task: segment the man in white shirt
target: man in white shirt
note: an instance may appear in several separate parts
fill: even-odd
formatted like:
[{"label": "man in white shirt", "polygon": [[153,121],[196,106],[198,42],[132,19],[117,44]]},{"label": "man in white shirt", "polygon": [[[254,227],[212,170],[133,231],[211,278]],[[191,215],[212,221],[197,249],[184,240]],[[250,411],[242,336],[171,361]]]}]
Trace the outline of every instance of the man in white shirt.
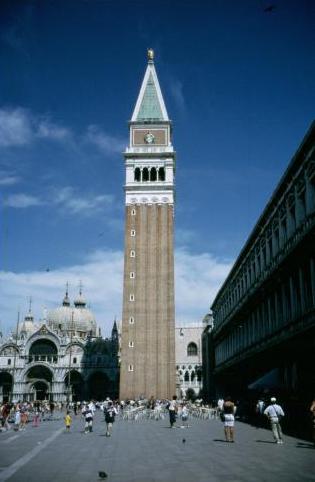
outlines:
[{"label": "man in white shirt", "polygon": [[271,403],[267,407],[264,412],[264,415],[266,415],[270,421],[271,425],[271,427],[275,441],[278,444],[283,444],[282,433],[281,425],[280,424],[280,420],[284,415],[284,413],[282,407],[276,403],[276,398],[272,397],[270,401]]}]

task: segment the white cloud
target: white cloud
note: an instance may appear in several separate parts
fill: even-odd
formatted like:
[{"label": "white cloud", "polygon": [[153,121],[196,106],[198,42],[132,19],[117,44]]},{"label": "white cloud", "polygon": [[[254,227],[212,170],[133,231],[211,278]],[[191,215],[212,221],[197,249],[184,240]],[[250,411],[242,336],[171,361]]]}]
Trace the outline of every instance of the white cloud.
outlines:
[{"label": "white cloud", "polygon": [[29,110],[19,107],[14,109],[0,109],[0,146],[4,147],[21,146],[30,144],[37,139],[44,139],[56,141],[65,141],[69,139],[72,134],[70,129],[59,125],[51,121],[50,117],[44,117],[32,114]]},{"label": "white cloud", "polygon": [[77,195],[72,187],[69,186],[55,190],[44,198],[35,197],[35,196],[23,193],[19,193],[10,195],[4,200],[4,205],[11,208],[26,208],[36,206],[41,206],[49,204],[54,205],[64,214],[74,214],[89,215],[99,213],[100,211],[113,206],[114,196],[107,194],[100,194],[96,195],[92,194]]},{"label": "white cloud", "polygon": [[37,197],[30,195],[22,193],[17,194],[9,195],[5,200],[3,205],[14,208],[25,208],[42,205],[44,203]]},{"label": "white cloud", "polygon": [[98,147],[101,151],[105,153],[109,153],[122,152],[125,147],[126,143],[124,140],[110,135],[101,130],[97,125],[89,125],[87,131],[86,137],[86,141]]},{"label": "white cloud", "polygon": [[61,189],[57,191],[54,197],[54,202],[61,207],[70,214],[74,214],[78,213],[83,214],[89,214],[91,213],[112,205],[113,201],[113,196],[107,194],[99,195],[90,195],[85,197],[76,195],[73,188],[68,186]]},{"label": "white cloud", "polygon": [[59,126],[55,124],[48,119],[43,119],[39,121],[37,128],[36,136],[40,138],[61,141],[68,139],[72,136],[71,132],[69,128]]},{"label": "white cloud", "polygon": [[8,147],[29,145],[33,143],[37,140],[49,140],[67,144],[71,141],[77,141],[72,146],[81,145],[83,143],[95,146],[104,153],[120,153],[125,147],[126,141],[103,131],[100,127],[95,124],[91,124],[84,130],[83,135],[79,137],[78,133],[73,132],[69,127],[62,125],[53,121],[49,115],[40,115],[33,113],[29,110],[19,107],[15,108],[0,108],[0,147]]},{"label": "white cloud", "polygon": [[[83,292],[95,315],[98,323],[107,335],[110,331],[114,317],[121,318],[122,307],[123,253],[119,251],[104,250],[95,252],[77,265],[45,272],[35,271],[27,273],[0,272],[0,299],[2,328],[7,330],[15,325],[19,306],[24,314],[27,310],[27,297],[32,296],[34,301],[33,305],[36,319],[43,318],[43,308],[51,309],[59,305],[64,295],[64,289],[66,282],[70,282],[70,295],[72,302],[78,292],[78,284],[81,279],[84,286]],[[222,263],[209,254],[193,254],[183,250],[178,250],[175,255],[176,263],[175,277],[176,297],[176,323],[182,323],[201,321],[230,268],[230,263]]]},{"label": "white cloud", "polygon": [[19,177],[14,175],[14,174],[2,171],[0,171],[0,186],[9,186],[17,184],[19,181],[20,183],[20,179]]},{"label": "white cloud", "polygon": [[29,114],[26,110],[19,108],[14,109],[0,109],[0,146],[5,147],[16,146],[20,146],[28,144],[31,142],[33,135],[33,129],[32,122],[31,118]]}]

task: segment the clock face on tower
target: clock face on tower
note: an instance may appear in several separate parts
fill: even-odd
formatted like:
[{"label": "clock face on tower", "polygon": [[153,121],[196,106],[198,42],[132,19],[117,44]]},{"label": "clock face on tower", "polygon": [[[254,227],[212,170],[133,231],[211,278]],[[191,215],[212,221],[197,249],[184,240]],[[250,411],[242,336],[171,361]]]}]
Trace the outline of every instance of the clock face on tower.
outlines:
[{"label": "clock face on tower", "polygon": [[148,133],[144,136],[144,141],[148,144],[153,144],[155,139],[155,136],[151,133],[150,132]]}]

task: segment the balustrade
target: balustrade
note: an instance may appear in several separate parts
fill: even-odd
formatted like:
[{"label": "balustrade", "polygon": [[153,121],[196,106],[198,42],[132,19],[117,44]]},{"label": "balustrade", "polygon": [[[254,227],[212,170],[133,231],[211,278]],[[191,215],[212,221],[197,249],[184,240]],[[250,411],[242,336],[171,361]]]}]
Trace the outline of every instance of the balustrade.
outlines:
[{"label": "balustrade", "polygon": [[58,362],[58,356],[56,355],[29,355],[28,358],[28,363],[36,362],[40,361],[57,364]]}]

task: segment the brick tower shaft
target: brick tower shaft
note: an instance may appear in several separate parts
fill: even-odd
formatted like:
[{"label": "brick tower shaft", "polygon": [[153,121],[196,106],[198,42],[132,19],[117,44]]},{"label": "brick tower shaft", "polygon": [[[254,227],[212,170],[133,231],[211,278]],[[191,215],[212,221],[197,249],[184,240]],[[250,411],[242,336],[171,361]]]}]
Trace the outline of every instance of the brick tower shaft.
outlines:
[{"label": "brick tower shaft", "polygon": [[153,62],[153,50],[148,50],[149,60],[139,95],[130,125],[130,143],[125,152],[126,181],[125,188],[126,197],[124,274],[120,382],[120,399],[132,399],[143,397],[169,398],[175,394],[175,325],[174,302],[174,263],[173,240],[174,204],[174,174],[175,154],[171,141],[171,123],[168,117]]}]

